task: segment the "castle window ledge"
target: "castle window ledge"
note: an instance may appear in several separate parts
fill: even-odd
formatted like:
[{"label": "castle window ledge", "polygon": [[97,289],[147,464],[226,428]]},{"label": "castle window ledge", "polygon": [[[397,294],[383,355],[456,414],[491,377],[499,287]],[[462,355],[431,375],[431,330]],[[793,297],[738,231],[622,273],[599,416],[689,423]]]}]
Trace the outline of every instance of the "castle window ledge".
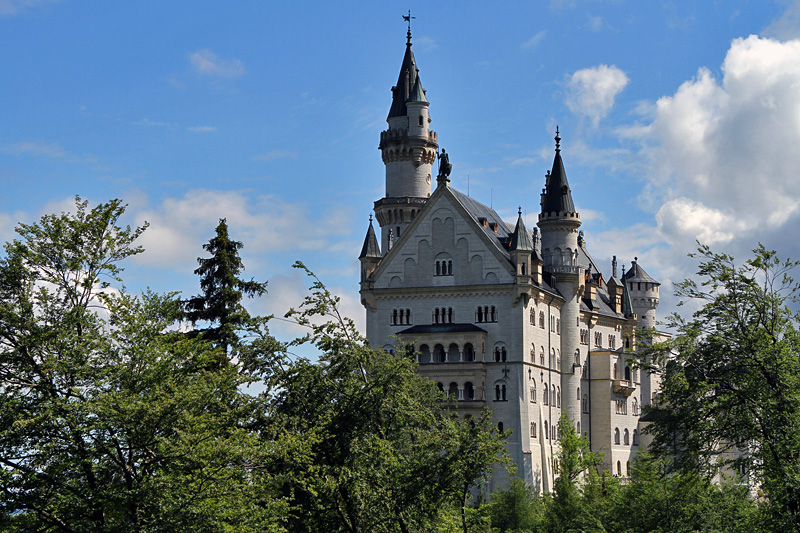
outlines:
[{"label": "castle window ledge", "polygon": [[612,383],[613,391],[624,395],[629,396],[634,392],[636,388],[633,382],[629,380],[613,380]]}]

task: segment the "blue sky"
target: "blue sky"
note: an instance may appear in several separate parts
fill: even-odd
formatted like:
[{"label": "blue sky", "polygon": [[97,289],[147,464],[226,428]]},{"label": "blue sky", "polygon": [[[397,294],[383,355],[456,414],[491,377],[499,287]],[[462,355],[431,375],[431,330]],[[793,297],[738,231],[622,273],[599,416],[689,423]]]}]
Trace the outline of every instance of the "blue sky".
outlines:
[{"label": "blue sky", "polygon": [[77,194],[95,203],[118,197],[128,202],[128,221],[152,224],[142,240],[148,251],[127,265],[128,289],[199,291],[193,268],[220,217],[227,217],[233,236],[244,243],[245,274],[270,281],[270,295],[250,306],[257,312],[280,312],[299,302],[307,283],[290,265],[301,259],[343,297],[345,311],[363,323],[363,309],[358,302],[357,259],[373,202],[383,196],[384,171],[377,146],[404,51],[406,26],[400,15],[412,9],[414,49],[438,141],[451,155],[453,186],[490,205],[512,222],[520,205],[533,225],[546,169],[552,164],[554,127],[560,126],[564,160],[591,254],[604,266],[614,254],[626,265],[637,255],[647,272],[664,282],[662,311],[675,308],[670,284],[693,273],[694,263],[686,257],[696,239],[742,257],[760,241],[786,255],[800,259],[800,178],[800,3],[784,1],[642,2],[632,0],[524,2],[205,2],[0,0],[0,125],[0,238],[8,240],[16,223],[68,208]]}]

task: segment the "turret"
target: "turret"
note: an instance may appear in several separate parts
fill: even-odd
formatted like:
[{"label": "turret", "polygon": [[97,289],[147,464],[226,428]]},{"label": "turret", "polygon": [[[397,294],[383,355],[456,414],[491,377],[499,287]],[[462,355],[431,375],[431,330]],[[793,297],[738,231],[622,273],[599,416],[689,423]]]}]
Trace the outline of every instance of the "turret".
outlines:
[{"label": "turret", "polygon": [[[556,143],[554,160],[552,169],[547,175],[546,184],[541,196],[541,210],[537,224],[541,232],[541,247],[545,270],[550,272],[552,283],[565,300],[561,308],[561,323],[571,325],[561,329],[560,341],[562,361],[569,360],[581,349],[579,328],[573,327],[579,320],[581,295],[585,286],[585,266],[578,264],[578,233],[581,223],[579,215],[575,209],[561,156],[560,142],[561,138],[557,128],[555,139]],[[581,367],[577,365],[562,366],[561,384],[563,392],[562,412],[575,424],[581,421],[581,407],[577,392],[581,384]],[[580,354],[579,360],[585,361],[586,351]]]},{"label": "turret", "polygon": [[430,130],[429,103],[422,85],[412,48],[410,28],[407,34],[406,48],[397,83],[392,89],[392,102],[387,119],[388,128],[381,133],[379,147],[385,167],[385,197],[375,203],[375,213],[381,228],[381,244],[384,251],[389,250],[389,228],[395,239],[399,239],[431,193],[432,166],[435,161],[438,147],[436,133]]},{"label": "turret", "polygon": [[378,265],[382,258],[379,245],[373,227],[371,214],[369,226],[361,252],[358,258],[361,264],[361,282],[367,281]]},{"label": "turret", "polygon": [[638,263],[638,258],[635,258],[631,265],[631,267],[623,276],[622,280],[628,290],[633,311],[638,317],[638,326],[640,329],[651,328],[655,328],[656,324],[656,311],[659,301],[659,289],[660,283],[648,275]]}]

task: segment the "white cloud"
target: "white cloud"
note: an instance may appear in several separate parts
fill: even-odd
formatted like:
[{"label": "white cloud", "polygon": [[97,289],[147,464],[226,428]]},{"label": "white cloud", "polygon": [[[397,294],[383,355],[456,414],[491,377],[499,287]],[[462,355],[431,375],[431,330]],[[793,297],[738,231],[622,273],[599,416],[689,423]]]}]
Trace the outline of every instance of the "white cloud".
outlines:
[{"label": "white cloud", "polygon": [[295,159],[299,156],[297,152],[280,150],[273,150],[264,154],[253,156],[252,159],[258,161],[269,161],[286,158]]},{"label": "white cloud", "polygon": [[58,0],[0,0],[0,16],[17,15],[29,9],[35,8],[43,5],[57,2]]},{"label": "white cloud", "polygon": [[700,202],[686,198],[678,198],[669,201],[662,206],[656,215],[656,220],[660,231],[669,242],[692,242],[696,240],[706,245],[723,245],[732,241],[737,234],[747,230],[748,225],[744,217],[738,217],[707,206]]},{"label": "white cloud", "polygon": [[800,37],[800,1],[794,0],[789,3],[790,4],[785,12],[778,18],[771,23],[764,31],[764,35],[781,39],[790,39]]},{"label": "white cloud", "polygon": [[190,63],[196,72],[203,75],[222,77],[235,77],[243,74],[245,70],[244,64],[239,59],[235,58],[224,59],[219,57],[208,49],[201,49],[189,56]]},{"label": "white cloud", "polygon": [[793,217],[800,205],[800,181],[796,178],[800,164],[800,40],[784,42],[751,36],[733,41],[722,66],[723,78],[718,82],[705,67],[699,70],[697,77],[682,84],[674,95],[659,98],[654,121],[640,132],[644,153],[649,163],[651,186],[668,201],[680,197],[691,198],[730,217],[763,227],[779,227]]},{"label": "white cloud", "polygon": [[194,133],[210,133],[215,132],[217,131],[217,127],[213,126],[194,126],[192,127],[188,127],[187,130]]},{"label": "white cloud", "polygon": [[56,158],[62,158],[68,155],[66,151],[57,143],[43,144],[31,142],[21,142],[7,145],[2,148],[4,152],[15,155],[26,155]]},{"label": "white cloud", "polygon": [[136,126],[155,127],[173,127],[177,125],[169,122],[159,121],[154,121],[148,118],[144,118],[139,120],[131,123]]},{"label": "white cloud", "polygon": [[529,40],[522,44],[521,49],[529,49],[536,48],[545,37],[547,32],[546,30],[541,30],[532,37]]},{"label": "white cloud", "polygon": [[593,67],[579,70],[572,74],[566,84],[565,91],[566,98],[565,102],[569,109],[575,114],[589,118],[595,127],[605,117],[613,106],[617,95],[623,90],[629,80],[626,74],[614,65],[600,65]]}]

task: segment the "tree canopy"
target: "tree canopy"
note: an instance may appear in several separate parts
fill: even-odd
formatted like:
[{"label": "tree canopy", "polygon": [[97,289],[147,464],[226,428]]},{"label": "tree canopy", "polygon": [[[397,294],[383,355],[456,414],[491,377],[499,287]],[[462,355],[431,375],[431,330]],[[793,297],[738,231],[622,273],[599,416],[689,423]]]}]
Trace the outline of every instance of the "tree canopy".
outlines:
[{"label": "tree canopy", "polygon": [[670,323],[678,331],[674,339],[654,345],[650,351],[654,367],[664,369],[660,401],[649,409],[655,452],[686,471],[696,470],[708,474],[727,474],[731,483],[751,483],[763,495],[771,529],[785,531],[800,531],[800,341],[796,310],[800,287],[791,275],[798,262],[779,259],[775,252],[759,246],[751,258],[740,264],[727,254],[715,253],[702,245],[696,255],[700,260],[697,280],[688,280],[678,285],[678,294],[697,308],[690,318],[674,315]]}]

